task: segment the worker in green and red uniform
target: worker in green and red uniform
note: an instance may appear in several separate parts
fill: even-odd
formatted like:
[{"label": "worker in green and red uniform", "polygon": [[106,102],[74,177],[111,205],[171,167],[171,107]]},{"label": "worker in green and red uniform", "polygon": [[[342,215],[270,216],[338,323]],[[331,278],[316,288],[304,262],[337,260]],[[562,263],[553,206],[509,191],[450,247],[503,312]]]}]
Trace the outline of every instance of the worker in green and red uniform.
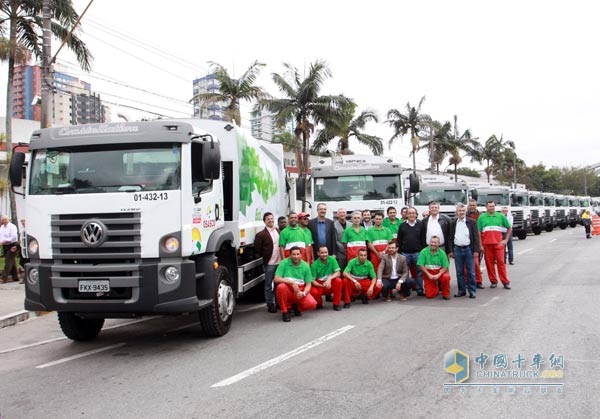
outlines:
[{"label": "worker in green and red uniform", "polygon": [[316,309],[317,303],[310,292],[311,288],[312,276],[310,267],[301,257],[301,249],[295,246],[290,249],[290,257],[281,261],[275,273],[274,281],[277,285],[276,290],[276,294],[282,314],[282,318],[284,322],[289,322],[291,319],[289,311],[295,305],[294,315],[301,316],[303,311]]},{"label": "worker in green and red uniform", "polygon": [[[486,212],[481,214],[478,218],[477,223],[478,229],[480,233],[487,273],[491,284],[490,288],[496,288],[498,283],[498,276],[505,289],[511,289],[504,260],[504,255],[506,243],[512,232],[512,228],[507,218],[501,212],[496,212],[494,200],[486,202]],[[506,228],[506,234],[504,240],[502,237],[502,228]]]},{"label": "worker in green and red uniform", "polygon": [[344,308],[350,308],[351,297],[360,298],[363,304],[368,304],[368,300],[376,298],[380,292],[383,286],[382,281],[378,281],[372,263],[367,258],[367,249],[361,249],[358,253],[357,257],[349,261],[344,273]]}]

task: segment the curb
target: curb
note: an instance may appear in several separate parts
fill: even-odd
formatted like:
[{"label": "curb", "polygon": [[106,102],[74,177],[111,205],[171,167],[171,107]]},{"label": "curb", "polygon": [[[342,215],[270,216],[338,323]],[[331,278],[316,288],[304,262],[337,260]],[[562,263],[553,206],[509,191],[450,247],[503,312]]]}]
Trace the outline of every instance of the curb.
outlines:
[{"label": "curb", "polygon": [[46,314],[48,312],[40,312],[32,311],[22,310],[0,317],[0,329],[5,327],[12,326],[20,322]]}]

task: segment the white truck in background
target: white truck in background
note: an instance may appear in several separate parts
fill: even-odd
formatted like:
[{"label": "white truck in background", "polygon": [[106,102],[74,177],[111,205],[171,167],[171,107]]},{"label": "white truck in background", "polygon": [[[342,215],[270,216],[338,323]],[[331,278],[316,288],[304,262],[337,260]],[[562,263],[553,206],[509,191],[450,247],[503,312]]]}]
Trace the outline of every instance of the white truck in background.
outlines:
[{"label": "white truck in background", "polygon": [[435,201],[439,203],[440,207],[440,213],[444,214],[452,218],[456,218],[456,204],[461,203],[467,205],[470,197],[469,185],[463,180],[455,181],[445,176],[428,174],[425,174],[420,176],[420,191],[412,196],[409,200],[409,203],[416,208],[420,219],[424,210],[428,209],[430,202]]},{"label": "white truck in background", "polygon": [[[311,168],[312,196],[313,205],[312,210],[313,216],[316,216],[316,203],[323,203],[327,205],[328,217],[332,219],[336,218],[337,209],[344,208],[349,215],[352,211],[368,209],[372,212],[381,211],[385,216],[387,208],[391,206],[396,208],[399,216],[400,209],[406,205],[404,184],[402,175],[403,171],[401,165],[388,158],[380,156],[358,155],[338,155],[328,158],[324,158]],[[409,182],[408,191],[416,192],[419,188],[417,176],[411,173]]]},{"label": "white truck in background", "polygon": [[[263,281],[262,260],[253,253],[254,234],[263,228],[262,216],[266,210],[283,216],[288,210],[282,146],[256,140],[241,129],[222,121],[191,119],[83,125],[45,129],[34,132],[29,145],[31,156],[26,172],[25,213],[27,220],[26,244],[30,260],[26,267],[25,309],[36,311],[57,311],[60,325],[65,335],[74,340],[92,340],[101,330],[105,318],[123,318],[159,314],[197,313],[205,335],[222,336],[229,331],[237,297]],[[12,186],[22,185],[24,153],[14,153],[10,169]]]}]

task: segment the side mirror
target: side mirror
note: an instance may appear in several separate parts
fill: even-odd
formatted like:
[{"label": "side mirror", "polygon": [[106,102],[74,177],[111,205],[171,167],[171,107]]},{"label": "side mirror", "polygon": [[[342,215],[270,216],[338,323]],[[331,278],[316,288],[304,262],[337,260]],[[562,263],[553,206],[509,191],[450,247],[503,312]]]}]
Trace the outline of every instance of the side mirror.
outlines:
[{"label": "side mirror", "polygon": [[411,173],[409,176],[409,189],[410,193],[418,193],[420,190],[420,186],[418,177],[415,173]]},{"label": "side mirror", "polygon": [[475,200],[479,199],[478,198],[478,194],[476,189],[472,189],[471,192],[471,198]]},{"label": "side mirror", "polygon": [[202,174],[205,179],[219,179],[221,172],[221,164],[220,145],[215,142],[211,141],[202,143]]},{"label": "side mirror", "polygon": [[18,187],[22,186],[23,174],[23,167],[25,160],[25,154],[21,152],[14,152],[10,163],[9,174],[11,185],[14,187]]}]

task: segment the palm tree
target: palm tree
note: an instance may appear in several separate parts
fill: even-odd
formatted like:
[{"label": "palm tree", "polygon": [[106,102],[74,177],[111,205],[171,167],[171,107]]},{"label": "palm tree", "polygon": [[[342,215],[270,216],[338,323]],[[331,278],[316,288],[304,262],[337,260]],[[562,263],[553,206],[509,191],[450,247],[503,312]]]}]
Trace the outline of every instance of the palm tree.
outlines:
[{"label": "palm tree", "polygon": [[[321,96],[320,91],[325,80],[331,76],[330,70],[325,62],[319,60],[309,65],[308,75],[302,80],[299,71],[289,63],[283,64],[287,71],[282,75],[272,72],[272,79],[284,97],[279,99],[271,99],[262,102],[260,106],[267,106],[275,115],[277,125],[282,126],[293,119],[295,123],[294,134],[301,145],[302,157],[298,162],[300,177],[305,186],[304,193],[306,198],[306,182],[309,165],[309,142],[316,125],[339,119],[339,114],[344,107],[349,105],[350,100],[342,95],[329,95]],[[305,211],[305,201],[302,205]]]},{"label": "palm tree", "polygon": [[263,100],[269,97],[262,87],[254,85],[260,70],[266,65],[255,60],[239,79],[235,79],[230,76],[226,68],[220,64],[213,62],[208,62],[211,66],[211,72],[219,83],[219,92],[210,92],[200,93],[194,96],[190,101],[198,100],[201,106],[214,104],[225,103],[225,115],[228,121],[234,120],[239,127],[241,124],[240,101],[245,100]]},{"label": "palm tree", "polygon": [[411,153],[413,160],[413,172],[416,172],[416,152],[421,141],[420,132],[425,131],[432,121],[429,115],[421,113],[421,107],[425,99],[424,95],[419,102],[418,107],[411,106],[408,101],[406,105],[406,113],[403,114],[395,108],[388,111],[386,122],[394,129],[394,133],[389,142],[390,149],[392,144],[398,137],[402,137],[410,132],[412,149]]},{"label": "palm tree", "polygon": [[504,141],[502,135],[499,139],[494,133],[488,139],[484,145],[477,154],[477,156],[480,161],[485,160],[486,164],[485,172],[487,176],[488,184],[490,181],[490,176],[494,170],[494,165],[503,160],[503,152],[508,147],[514,148],[514,142],[510,141],[511,140]]},{"label": "palm tree", "polygon": [[326,148],[330,141],[337,137],[339,138],[337,148],[340,153],[344,154],[349,152],[349,140],[353,137],[360,143],[367,146],[375,156],[383,154],[383,142],[382,138],[375,136],[366,134],[362,132],[368,122],[371,121],[378,122],[378,118],[375,112],[371,110],[364,110],[355,118],[355,112],[357,105],[351,102],[348,105],[343,107],[340,111],[339,119],[335,119],[326,123],[324,129],[320,131],[311,148],[311,152],[321,152]]},{"label": "palm tree", "polygon": [[448,151],[450,155],[449,164],[454,166],[455,182],[457,182],[457,166],[462,162],[462,158],[460,154],[461,150],[469,156],[471,157],[471,161],[478,160],[479,158],[480,145],[477,137],[472,137],[470,130],[466,130],[461,134],[458,129],[457,122],[457,117],[455,114],[454,119],[454,133],[453,137],[449,138],[447,144]]},{"label": "palm tree", "polygon": [[[419,150],[424,149],[428,151],[430,161],[436,170],[435,170],[439,175],[439,167],[449,152],[446,142],[450,135],[452,128],[451,122],[447,121],[443,124],[438,121],[432,121],[429,128],[431,134],[423,138],[421,138],[422,142],[419,146]],[[431,141],[433,141],[434,147],[432,147]],[[434,135],[431,135],[432,131]],[[433,157],[432,154],[432,149],[433,151]]]},{"label": "palm tree", "polygon": [[[42,58],[42,39],[40,35],[43,29],[42,10],[44,1],[36,0],[1,0],[0,5],[0,31],[6,31],[7,23],[9,36],[7,48],[1,58],[8,62],[7,96],[6,105],[6,147],[9,154],[12,148],[12,104],[14,71],[15,65],[25,63],[26,50],[38,59]],[[69,49],[73,51],[82,69],[90,71],[92,56],[86,45],[74,32],[79,16],[75,10],[71,0],[52,1],[51,10],[51,21],[50,28],[53,35],[67,45]],[[10,196],[12,223],[18,223],[14,196],[11,191]]]}]

